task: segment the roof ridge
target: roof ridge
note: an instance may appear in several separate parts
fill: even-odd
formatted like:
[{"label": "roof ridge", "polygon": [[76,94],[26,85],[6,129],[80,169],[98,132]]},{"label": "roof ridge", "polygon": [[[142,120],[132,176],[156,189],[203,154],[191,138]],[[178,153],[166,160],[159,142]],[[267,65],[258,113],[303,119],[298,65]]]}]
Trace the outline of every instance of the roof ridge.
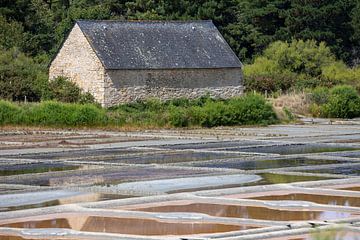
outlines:
[{"label": "roof ridge", "polygon": [[214,22],[210,19],[204,20],[99,20],[81,19],[77,19],[76,22],[109,22],[134,23],[188,23],[195,22],[193,23],[204,22],[209,22],[213,23]]}]

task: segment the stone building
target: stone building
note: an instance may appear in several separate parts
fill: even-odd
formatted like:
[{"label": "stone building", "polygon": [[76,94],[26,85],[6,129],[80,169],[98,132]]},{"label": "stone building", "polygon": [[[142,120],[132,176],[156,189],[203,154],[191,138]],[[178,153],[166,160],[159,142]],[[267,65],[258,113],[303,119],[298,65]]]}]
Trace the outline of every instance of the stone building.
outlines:
[{"label": "stone building", "polygon": [[49,69],[49,77],[65,76],[78,84],[83,90],[92,94],[98,102],[107,107],[115,104],[154,97],[166,100],[166,99],[182,97],[195,98],[209,93],[212,97],[226,98],[242,94],[242,64],[214,25],[211,21],[104,21],[83,20],[77,21],[52,62]]}]

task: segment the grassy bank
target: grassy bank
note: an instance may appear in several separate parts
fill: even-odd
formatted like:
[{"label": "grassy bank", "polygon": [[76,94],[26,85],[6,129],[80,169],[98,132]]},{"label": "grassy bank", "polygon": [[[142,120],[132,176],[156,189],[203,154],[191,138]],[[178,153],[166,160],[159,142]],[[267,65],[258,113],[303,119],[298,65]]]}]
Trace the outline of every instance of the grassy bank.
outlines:
[{"label": "grassy bank", "polygon": [[195,100],[179,99],[163,102],[156,100],[151,100],[120,105],[112,108],[106,109],[90,104],[72,104],[49,101],[40,103],[34,103],[22,104],[4,101],[0,101],[0,125],[27,126],[66,127],[120,127],[124,126],[143,127],[188,127],[195,126],[208,127],[221,126],[244,125],[264,125],[276,123],[277,119],[272,107],[261,95],[253,94],[248,94],[244,96],[227,100],[215,100],[208,97],[203,97]]}]

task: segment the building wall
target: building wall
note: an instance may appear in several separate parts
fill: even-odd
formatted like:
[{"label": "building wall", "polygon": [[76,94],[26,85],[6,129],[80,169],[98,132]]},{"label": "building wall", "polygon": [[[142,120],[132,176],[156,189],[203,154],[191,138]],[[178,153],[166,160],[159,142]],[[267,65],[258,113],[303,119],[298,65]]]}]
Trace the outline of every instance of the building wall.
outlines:
[{"label": "building wall", "polygon": [[128,102],[155,97],[164,100],[183,97],[192,98],[196,98],[204,95],[208,93],[213,97],[220,98],[227,98],[241,95],[243,93],[242,76],[242,72],[240,68],[226,68],[222,69],[184,69],[162,70],[107,70],[105,73],[105,106],[111,106],[123,102]]},{"label": "building wall", "polygon": [[84,35],[76,23],[56,57],[52,62],[49,69],[49,78],[52,79],[59,76],[63,76],[67,77],[76,83],[85,92],[89,92],[94,96],[97,101],[103,105],[105,101],[104,96],[104,75],[105,71],[102,64],[98,58]]}]

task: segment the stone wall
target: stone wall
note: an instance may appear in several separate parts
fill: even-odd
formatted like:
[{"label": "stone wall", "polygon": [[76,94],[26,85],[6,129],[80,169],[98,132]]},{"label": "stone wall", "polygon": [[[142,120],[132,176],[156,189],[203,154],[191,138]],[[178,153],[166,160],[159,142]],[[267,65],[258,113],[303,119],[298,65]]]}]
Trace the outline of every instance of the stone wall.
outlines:
[{"label": "stone wall", "polygon": [[104,96],[104,74],[105,72],[102,64],[98,58],[84,35],[76,23],[56,57],[52,62],[49,69],[49,78],[52,79],[58,76],[63,76],[67,77],[76,83],[85,92],[90,92],[98,102],[104,105],[105,101]]},{"label": "stone wall", "polygon": [[208,94],[213,97],[218,98],[228,98],[238,96],[243,93],[242,78],[242,72],[240,68],[229,68],[225,69],[186,69],[164,70],[108,70],[105,74],[105,106],[111,106],[123,102],[129,102],[137,100],[143,100],[149,98],[158,98],[164,100],[183,97],[192,98],[196,98]]}]

